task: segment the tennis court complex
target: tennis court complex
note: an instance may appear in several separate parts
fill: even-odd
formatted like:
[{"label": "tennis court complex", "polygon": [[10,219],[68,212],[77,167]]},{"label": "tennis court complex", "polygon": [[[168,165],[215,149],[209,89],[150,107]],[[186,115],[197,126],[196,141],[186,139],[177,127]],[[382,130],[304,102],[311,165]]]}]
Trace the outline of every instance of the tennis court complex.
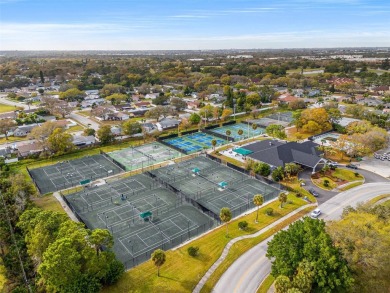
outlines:
[{"label": "tennis court complex", "polygon": [[175,190],[178,190],[183,196],[195,201],[218,217],[221,207],[229,207],[232,211],[233,215],[236,216],[253,207],[252,200],[254,195],[262,194],[266,202],[278,196],[280,190],[263,182],[259,181],[232,169],[204,157],[199,157],[180,163],[153,170],[149,172],[162,181],[165,182]]},{"label": "tennis court complex", "polygon": [[79,185],[82,180],[90,180],[92,181],[101,178],[110,176],[121,172],[122,170],[116,165],[111,162],[101,155],[94,155],[92,156],[88,156],[78,159],[59,162],[53,165],[29,170],[29,173],[32,179],[38,188],[41,194],[52,192],[68,188],[74,186]]},{"label": "tennis court complex", "polygon": [[114,237],[114,250],[119,259],[129,268],[150,258],[150,254],[157,248],[169,249],[180,244],[188,239],[208,230],[216,225],[215,221],[194,207],[184,202],[173,192],[165,188],[157,181],[144,174],[141,174],[109,182],[100,186],[86,187],[81,191],[63,197],[74,212],[90,229],[103,228],[109,229]]},{"label": "tennis court complex", "polygon": [[179,137],[163,140],[167,143],[180,149],[185,153],[188,154],[203,150],[203,149],[207,149],[212,147],[212,140],[216,140],[218,146],[225,144],[227,141],[209,134],[201,132],[197,132],[195,133],[186,135]]},{"label": "tennis court complex", "polygon": [[121,150],[112,152],[106,154],[111,158],[122,165],[126,171],[129,171],[137,169],[142,168],[179,157],[182,154],[178,151],[157,142],[147,144],[135,147],[131,147]]},{"label": "tennis court complex", "polygon": [[[225,136],[226,136],[226,131],[230,129],[231,135],[230,133],[229,137],[234,139],[234,141],[238,141],[240,140],[249,138],[260,135],[264,133],[265,133],[265,129],[259,127],[255,130],[253,130],[251,126],[243,123],[236,123],[238,124],[233,124],[211,129],[208,131],[212,132]],[[243,133],[244,134],[240,135],[239,136],[238,131],[242,129]]]}]

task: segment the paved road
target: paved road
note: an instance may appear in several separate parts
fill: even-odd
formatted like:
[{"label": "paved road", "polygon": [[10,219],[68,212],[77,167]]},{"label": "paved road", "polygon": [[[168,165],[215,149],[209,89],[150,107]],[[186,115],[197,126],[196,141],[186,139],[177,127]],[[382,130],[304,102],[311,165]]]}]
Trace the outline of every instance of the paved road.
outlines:
[{"label": "paved road", "polygon": [[91,125],[89,126],[95,130],[98,130],[100,126],[98,123],[92,120],[87,117],[81,115],[76,112],[72,112],[69,116],[70,118],[80,122],[82,124],[86,126],[84,127],[88,127],[88,123],[89,124]]},{"label": "paved road", "polygon": [[[241,256],[223,275],[213,290],[213,292],[220,293],[228,292],[241,293],[255,293],[257,289],[266,276],[270,273],[271,267],[271,263],[265,256],[267,248],[267,243],[273,238],[270,237],[253,248]],[[381,182],[379,183],[368,183],[338,194],[324,203],[320,205],[321,210],[324,214],[320,217],[325,220],[330,220],[339,218],[345,206],[356,206],[357,203],[368,200],[374,197],[385,193],[389,193],[390,189],[390,182]]]},{"label": "paved road", "polygon": [[12,106],[19,107],[26,109],[34,109],[38,107],[34,105],[30,105],[30,107],[26,104],[25,103],[21,103],[12,101],[5,98],[7,96],[5,95],[1,96],[0,97],[0,103]]}]

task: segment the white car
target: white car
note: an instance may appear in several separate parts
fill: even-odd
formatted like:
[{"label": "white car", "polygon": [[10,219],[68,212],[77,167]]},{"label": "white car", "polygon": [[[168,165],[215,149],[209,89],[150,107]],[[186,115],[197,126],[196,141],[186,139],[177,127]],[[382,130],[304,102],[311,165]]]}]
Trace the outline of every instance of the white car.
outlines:
[{"label": "white car", "polygon": [[321,215],[321,211],[318,207],[317,209],[313,210],[310,215],[312,219],[313,218],[317,218]]}]

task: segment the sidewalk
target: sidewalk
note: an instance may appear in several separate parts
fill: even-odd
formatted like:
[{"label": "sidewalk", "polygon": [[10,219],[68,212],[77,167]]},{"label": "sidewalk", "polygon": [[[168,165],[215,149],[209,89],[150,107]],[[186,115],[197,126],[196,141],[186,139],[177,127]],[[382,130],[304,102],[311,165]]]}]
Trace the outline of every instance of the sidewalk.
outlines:
[{"label": "sidewalk", "polygon": [[226,245],[221,255],[218,259],[210,268],[202,278],[197,285],[193,291],[193,293],[199,293],[203,287],[206,282],[219,266],[223,262],[227,256],[231,247],[237,242],[241,240],[250,238],[254,238],[266,232],[292,216],[296,214],[306,208],[312,206],[317,206],[317,204],[309,204],[299,208],[285,216],[281,218],[264,228],[255,233],[250,235],[246,235],[234,238]]},{"label": "sidewalk", "polygon": [[76,221],[74,222],[79,222],[79,221],[72,211],[70,210],[68,206],[63,199],[59,193],[60,192],[54,192],[53,195],[59,202],[63,208],[66,213],[67,213],[71,220]]}]

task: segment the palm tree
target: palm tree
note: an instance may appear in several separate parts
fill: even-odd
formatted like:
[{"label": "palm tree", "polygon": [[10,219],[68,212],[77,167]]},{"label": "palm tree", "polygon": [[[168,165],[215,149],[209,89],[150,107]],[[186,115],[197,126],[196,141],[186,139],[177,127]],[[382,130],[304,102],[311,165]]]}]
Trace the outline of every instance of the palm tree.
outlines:
[{"label": "palm tree", "polygon": [[217,142],[214,138],[211,142],[211,143],[213,147],[214,152],[215,151],[215,147],[217,143]]},{"label": "palm tree", "polygon": [[[253,122],[252,127],[253,131],[255,131],[258,127],[258,125],[254,123]],[[252,136],[254,136],[253,134]]]},{"label": "palm tree", "polygon": [[231,131],[229,129],[227,130],[226,131],[227,141],[229,141],[229,136],[231,135]]},{"label": "palm tree", "polygon": [[256,194],[258,195],[255,195],[253,199],[253,203],[257,206],[257,210],[256,221],[255,221],[257,224],[258,220],[258,216],[259,208],[264,202],[264,197],[260,194]]},{"label": "palm tree", "polygon": [[243,130],[241,129],[239,129],[237,133],[238,133],[238,135],[242,136],[243,134]]},{"label": "palm tree", "polygon": [[283,206],[283,204],[287,202],[287,193],[281,192],[283,193],[280,193],[278,198],[281,203],[281,209]]},{"label": "palm tree", "polygon": [[160,267],[165,263],[166,259],[166,255],[164,251],[160,249],[157,249],[152,253],[151,258],[155,265],[158,269],[158,276],[160,276],[159,270],[160,272]]},{"label": "palm tree", "polygon": [[232,218],[232,214],[230,209],[226,207],[225,207],[221,209],[220,213],[220,217],[221,221],[225,223],[226,225],[226,236],[228,236],[228,223],[231,219]]}]

